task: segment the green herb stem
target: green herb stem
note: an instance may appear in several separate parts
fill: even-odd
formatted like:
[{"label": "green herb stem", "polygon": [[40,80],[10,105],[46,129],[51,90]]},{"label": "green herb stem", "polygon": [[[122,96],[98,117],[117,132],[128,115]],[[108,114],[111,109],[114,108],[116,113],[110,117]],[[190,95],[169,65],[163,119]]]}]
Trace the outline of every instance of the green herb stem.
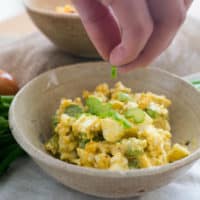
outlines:
[{"label": "green herb stem", "polygon": [[12,96],[0,96],[0,176],[4,174],[4,173],[8,168],[13,161],[20,156],[24,154],[24,151],[20,148],[11,134],[10,127],[9,129],[8,114],[10,106],[10,105],[14,97]]},{"label": "green herb stem", "polygon": [[17,159],[19,157],[23,155],[24,155],[24,151],[16,144],[16,146],[6,155],[4,159],[0,161],[0,176],[3,175],[13,161]]},{"label": "green herb stem", "polygon": [[112,66],[111,69],[111,77],[114,79],[118,78],[117,77],[117,71],[118,73],[117,68],[116,66]]}]

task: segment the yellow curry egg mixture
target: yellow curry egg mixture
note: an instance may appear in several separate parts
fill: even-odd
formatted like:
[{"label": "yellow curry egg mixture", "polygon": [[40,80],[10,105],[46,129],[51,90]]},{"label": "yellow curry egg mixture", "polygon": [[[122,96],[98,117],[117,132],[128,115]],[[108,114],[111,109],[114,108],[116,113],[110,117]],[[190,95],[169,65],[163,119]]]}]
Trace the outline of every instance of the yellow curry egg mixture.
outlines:
[{"label": "yellow curry egg mixture", "polygon": [[77,98],[73,100],[69,99],[62,99],[53,121],[54,127],[54,134],[45,145],[46,150],[59,159],[76,165],[101,169],[122,170],[145,168],[162,165],[181,159],[189,155],[189,152],[185,146],[171,143],[171,138],[168,109],[171,103],[169,99],[164,96],[157,95],[149,92],[145,93],[134,93],[120,82],[117,82],[114,87],[110,89],[106,83],[98,85],[93,92],[83,91],[83,98]]},{"label": "yellow curry egg mixture", "polygon": [[56,10],[57,13],[66,14],[64,13],[68,14],[71,13],[72,14],[77,13],[77,12],[73,5],[69,4],[67,4],[63,6],[57,6],[55,10]]}]

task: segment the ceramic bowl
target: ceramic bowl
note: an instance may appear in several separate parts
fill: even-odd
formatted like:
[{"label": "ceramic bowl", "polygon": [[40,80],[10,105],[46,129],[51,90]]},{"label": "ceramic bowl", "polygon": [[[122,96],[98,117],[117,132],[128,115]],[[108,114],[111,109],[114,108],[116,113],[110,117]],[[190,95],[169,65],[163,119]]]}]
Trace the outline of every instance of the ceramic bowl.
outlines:
[{"label": "ceramic bowl", "polygon": [[[157,69],[137,69],[127,74],[119,74],[116,80],[111,79],[109,64],[101,62],[78,64],[55,69],[47,72],[39,76],[22,88],[16,96],[12,104],[9,115],[10,119],[10,124],[14,137],[21,146],[45,172],[67,186],[76,190],[92,195],[104,197],[113,197],[115,198],[137,196],[165,185],[178,177],[183,176],[186,171],[193,165],[196,160],[200,158],[200,114],[200,93],[189,84],[176,76]],[[155,167],[147,169],[141,169],[125,171],[117,171],[101,170],[76,166],[59,160],[54,158],[45,151],[43,143],[51,136],[51,123],[52,117],[56,110],[62,97],[72,98],[80,95],[84,89],[93,90],[97,84],[104,82],[113,85],[118,79],[136,92],[149,91],[159,94],[164,94],[173,101],[170,112],[173,138],[173,142],[178,142],[182,143],[189,140],[193,141],[189,147],[192,153],[190,156],[170,164],[163,166]]]},{"label": "ceramic bowl", "polygon": [[56,12],[55,10],[57,6],[62,6],[71,1],[67,0],[24,0],[25,7],[28,13],[35,24],[49,39],[51,41],[57,46],[61,49],[73,55],[82,57],[95,58],[100,58],[96,50],[89,39],[85,31],[78,14],[61,14]]}]

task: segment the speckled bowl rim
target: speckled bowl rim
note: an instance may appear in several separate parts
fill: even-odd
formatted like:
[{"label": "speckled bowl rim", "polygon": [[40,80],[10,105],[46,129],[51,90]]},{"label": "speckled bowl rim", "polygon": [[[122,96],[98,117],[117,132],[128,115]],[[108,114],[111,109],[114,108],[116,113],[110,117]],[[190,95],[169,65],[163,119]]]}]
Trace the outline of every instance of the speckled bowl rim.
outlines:
[{"label": "speckled bowl rim", "polygon": [[61,18],[67,18],[76,19],[80,20],[80,18],[78,14],[79,13],[72,13],[74,14],[68,13],[57,13],[56,11],[50,10],[43,8],[36,8],[31,6],[28,1],[31,1],[29,0],[23,0],[23,3],[26,9],[39,14],[41,15],[52,16],[50,17]]},{"label": "speckled bowl rim", "polygon": [[188,81],[192,81],[196,79],[200,79],[200,72],[196,73],[194,73],[184,77],[184,80]]},{"label": "speckled bowl rim", "polygon": [[[123,171],[118,171],[102,170],[74,165],[60,160],[52,157],[52,156],[38,149],[34,146],[32,144],[25,136],[22,131],[18,129],[16,121],[17,116],[15,114],[15,107],[17,106],[17,102],[21,95],[24,91],[29,89],[34,83],[51,73],[57,71],[67,70],[71,68],[80,67],[80,63],[76,63],[78,64],[69,65],[57,68],[44,73],[35,78],[27,84],[18,92],[13,101],[9,113],[9,121],[13,136],[22,148],[32,157],[36,160],[41,161],[39,162],[44,163],[48,166],[54,167],[58,169],[65,170],[69,172],[74,172],[72,173],[91,175],[89,176],[120,178],[130,177],[134,178],[135,177],[148,176],[153,175],[160,174],[191,164],[200,158],[200,147],[190,155],[187,157],[172,163],[163,166],[159,166],[150,168],[140,169],[135,169]],[[174,78],[179,79],[185,87],[188,87],[196,92],[198,92],[196,89],[184,80],[179,77],[175,75],[160,69],[154,68],[149,68],[145,70],[156,71],[160,73],[165,73],[166,76],[170,76]],[[82,64],[84,65],[91,64],[95,65],[96,62],[86,62]],[[105,64],[105,62],[97,62],[100,63]],[[200,92],[199,94],[199,101],[200,99]]]}]

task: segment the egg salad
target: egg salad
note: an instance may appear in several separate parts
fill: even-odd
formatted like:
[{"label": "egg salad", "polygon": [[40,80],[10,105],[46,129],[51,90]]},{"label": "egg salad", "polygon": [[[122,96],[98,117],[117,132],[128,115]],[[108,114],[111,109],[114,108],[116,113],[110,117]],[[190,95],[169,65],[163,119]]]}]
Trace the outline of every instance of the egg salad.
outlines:
[{"label": "egg salad", "polygon": [[77,12],[73,5],[69,4],[64,5],[66,6],[57,6],[56,9],[57,14],[58,13],[65,14],[63,13],[70,14],[68,13],[74,14],[72,13],[77,13]]},{"label": "egg salad", "polygon": [[150,92],[144,93],[135,93],[129,88],[118,82],[112,89],[105,83],[98,85],[93,92],[87,91],[83,91],[82,98],[68,99],[63,98],[53,120],[54,131],[52,136],[45,145],[46,150],[55,157],[62,160],[76,165],[101,169],[120,170],[136,169],[141,168],[146,168],[163,165],[183,158],[191,154],[185,146],[178,144],[172,144],[171,139],[168,108],[172,102],[164,96],[157,95]]}]

